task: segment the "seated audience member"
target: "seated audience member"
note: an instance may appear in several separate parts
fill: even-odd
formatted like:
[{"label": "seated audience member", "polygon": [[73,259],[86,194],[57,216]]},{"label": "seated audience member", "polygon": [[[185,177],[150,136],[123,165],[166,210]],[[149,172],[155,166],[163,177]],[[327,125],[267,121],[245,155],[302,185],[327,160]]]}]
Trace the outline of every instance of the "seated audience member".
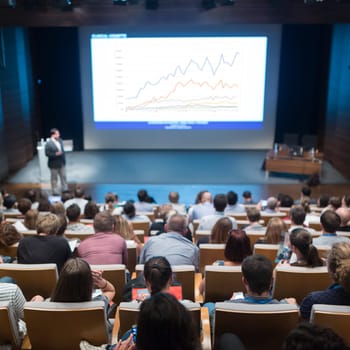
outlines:
[{"label": "seated audience member", "polygon": [[329,210],[336,211],[340,206],[341,208],[342,201],[341,203],[341,198],[336,196],[332,196],[329,198],[328,205],[325,207],[324,207],[321,213],[322,215],[325,211]]},{"label": "seated audience member", "polygon": [[24,198],[24,197],[18,201],[17,208],[19,211],[23,216],[25,215],[27,211],[31,209],[32,203],[28,198]]},{"label": "seated audience member", "polygon": [[282,350],[348,350],[349,348],[341,337],[337,335],[334,331],[329,328],[325,328],[314,324],[304,322],[306,323],[299,323],[296,328],[291,331],[286,338],[282,347]]},{"label": "seated audience member", "polygon": [[317,206],[320,208],[324,208],[328,206],[330,197],[328,194],[321,194],[317,200]]},{"label": "seated audience member", "polygon": [[[111,335],[112,327],[107,317],[110,303],[114,297],[115,293],[115,288],[111,283],[102,277],[102,271],[96,270],[91,270],[90,266],[87,262],[80,258],[71,258],[64,265],[59,276],[55,289],[52,293],[50,301],[53,302],[87,302],[93,300],[103,300],[106,311],[106,321],[109,332]],[[102,293],[94,297],[92,297],[94,289],[100,289]]]},{"label": "seated audience member", "polygon": [[232,222],[229,217],[222,217],[216,222],[211,230],[211,233],[209,237],[202,237],[198,240],[197,245],[199,246],[200,244],[207,243],[211,243],[215,244],[226,243],[229,236],[229,234],[233,227]]},{"label": "seated audience member", "polygon": [[255,203],[252,197],[252,193],[249,191],[244,191],[242,195],[243,199],[243,204],[255,204]]},{"label": "seated audience member", "polygon": [[185,215],[186,213],[186,209],[185,204],[179,203],[179,199],[180,197],[178,192],[173,191],[171,192],[170,192],[168,196],[169,202],[168,204],[171,205],[172,209],[176,211],[179,214]]},{"label": "seated audience member", "polygon": [[154,221],[155,222],[152,222],[150,227],[150,231],[158,231],[157,235],[165,232],[165,226],[167,221],[169,217],[177,212],[173,210],[173,208],[171,204],[162,204],[157,212],[157,215]]},{"label": "seated audience member", "polygon": [[199,260],[199,249],[184,236],[187,232],[187,221],[185,217],[179,214],[175,214],[168,219],[166,227],[167,232],[158,236],[149,238],[143,248],[140,257],[140,264],[144,263],[152,257],[155,256],[164,256],[167,258],[171,265],[194,265],[198,272]]},{"label": "seated audience member", "polygon": [[56,201],[51,205],[50,212],[59,216],[65,217],[66,215],[66,210],[62,202]]},{"label": "seated audience member", "polygon": [[[226,195],[222,194],[217,194],[214,198],[213,205],[214,203],[215,212],[212,214],[204,216],[201,218],[199,223],[198,230],[205,230],[210,231],[213,227],[217,220],[225,216],[224,210],[225,210],[227,204],[227,200]],[[229,217],[229,218],[232,222],[232,225],[236,230],[237,226],[236,220],[232,217]]]},{"label": "seated audience member", "polygon": [[269,197],[266,204],[266,208],[262,211],[262,214],[274,214],[279,213],[279,208],[278,210],[279,203],[277,198],[273,197]]},{"label": "seated audience member", "polygon": [[280,204],[280,207],[286,208],[290,208],[294,204],[294,200],[293,199],[290,195],[286,194],[279,194],[278,197],[277,197]]},{"label": "seated audience member", "polygon": [[88,201],[88,202],[85,207],[84,212],[84,219],[94,219],[95,215],[100,212],[100,210],[96,203],[97,202],[92,201]]},{"label": "seated audience member", "polygon": [[[0,248],[3,247],[8,247],[13,245],[19,242],[22,238],[22,234],[20,234],[17,230],[14,225],[10,224],[11,223],[2,222],[0,225]],[[14,258],[10,256],[0,256],[0,263],[9,263],[13,262]]]},{"label": "seated audience member", "polygon": [[295,304],[296,300],[293,298],[289,298],[279,301],[271,297],[271,289],[273,281],[273,266],[271,261],[263,255],[255,254],[245,258],[242,263],[242,279],[246,292],[243,298],[236,299],[237,294],[233,293],[233,297],[227,302],[257,304],[269,304],[286,303]]},{"label": "seated audience member", "polygon": [[83,213],[85,208],[85,206],[88,202],[88,200],[84,198],[85,193],[82,187],[76,187],[74,190],[74,197],[64,202],[64,206],[66,210],[70,205],[75,204],[76,204],[80,207],[81,213]]},{"label": "seated audience member", "polygon": [[328,256],[327,263],[328,271],[334,283],[327,289],[323,291],[314,291],[307,295],[300,304],[300,313],[302,317],[307,320],[310,318],[312,306],[316,304],[343,305],[350,305],[350,242],[338,242],[333,245]]},{"label": "seated audience member", "polygon": [[138,200],[139,201],[135,202],[135,207],[136,213],[147,212],[151,212],[151,214],[154,210],[154,207],[150,198],[146,190],[144,189],[140,189],[137,194]]},{"label": "seated audience member", "polygon": [[274,244],[283,244],[285,240],[287,232],[287,227],[284,221],[277,217],[275,218],[271,218],[268,223],[265,234],[264,238],[258,240],[257,243]]},{"label": "seated audience member", "polygon": [[350,230],[350,211],[349,209],[344,207],[341,207],[337,209],[336,212],[339,216],[341,220],[340,225],[337,230],[338,231],[342,231],[349,232]]},{"label": "seated audience member", "polygon": [[23,224],[27,230],[36,230],[37,226],[38,216],[39,218],[39,213],[37,209],[31,209],[26,213]]},{"label": "seated audience member", "polygon": [[49,212],[51,209],[51,204],[48,197],[47,196],[43,194],[39,199],[38,206],[38,211],[41,212]]},{"label": "seated audience member", "polygon": [[160,292],[168,292],[169,288],[173,282],[173,277],[172,270],[171,266],[169,262],[165,257],[161,256],[154,256],[147,261],[144,266],[143,274],[136,278],[130,281],[124,286],[123,293],[123,301],[132,301],[132,288],[147,288],[149,295],[145,294],[138,297],[137,301],[141,301],[145,300],[148,296]]},{"label": "seated audience member", "polygon": [[93,227],[85,225],[84,224],[80,222],[80,213],[81,215],[80,207],[76,204],[71,204],[66,210],[66,215],[68,219],[67,230],[68,231],[77,232],[94,233]]},{"label": "seated audience member", "polygon": [[227,205],[224,211],[225,216],[226,215],[238,213],[244,214],[246,211],[244,205],[240,204],[238,204],[238,194],[233,191],[229,191],[226,195],[227,201]]},{"label": "seated audience member", "polygon": [[[225,260],[219,260],[213,263],[213,265],[226,266],[241,266],[243,260],[248,256],[252,254],[251,246],[249,237],[246,234],[244,230],[240,230],[233,229],[229,233],[224,252]],[[200,295],[201,293],[202,295],[204,291],[205,281],[204,277],[199,286]]]},{"label": "seated audience member", "polygon": [[124,205],[123,212],[123,217],[127,220],[131,222],[136,222],[145,221],[149,222],[149,225],[151,225],[151,222],[147,215],[140,215],[136,213],[136,209],[134,204],[130,202],[128,202]]},{"label": "seated audience member", "polygon": [[111,192],[107,192],[105,196],[105,203],[104,210],[108,210],[113,215],[119,215],[121,214],[123,210],[122,206],[119,202],[119,199],[117,194]]},{"label": "seated audience member", "polygon": [[73,198],[73,194],[68,190],[64,190],[66,191],[62,191],[61,198],[61,200],[63,204],[67,201]]},{"label": "seated audience member", "polygon": [[124,238],[126,240],[133,240],[137,243],[140,243],[140,241],[135,234],[133,228],[132,223],[124,219],[123,216],[119,215],[113,215],[115,221],[114,232],[118,234]]},{"label": "seated audience member", "polygon": [[345,241],[350,242],[349,238],[345,237],[339,236],[336,232],[340,226],[341,222],[339,215],[335,212],[331,210],[327,210],[321,215],[320,220],[322,229],[322,233],[320,237],[315,238],[313,242],[315,246],[320,245],[327,245],[332,246],[336,242],[341,241]]},{"label": "seated audience member", "polygon": [[247,208],[247,216],[249,223],[248,225],[243,228],[246,230],[255,231],[266,230],[266,227],[259,223],[261,219],[261,217],[260,210],[256,208]]},{"label": "seated audience member", "polygon": [[194,204],[190,209],[188,213],[189,217],[189,222],[193,222],[193,220],[198,220],[205,216],[214,214],[215,210],[212,204],[212,197],[210,192],[206,191],[202,191],[197,194],[195,206]]},{"label": "seated audience member", "polygon": [[296,200],[295,200],[294,204],[297,205],[301,204],[301,202],[305,199],[307,199],[310,203],[311,204],[316,204],[317,202],[316,200],[311,198],[312,192],[310,187],[308,186],[303,186],[301,189],[300,198]]},{"label": "seated audience member", "polygon": [[78,248],[78,255],[90,264],[127,264],[128,258],[126,240],[114,232],[115,220],[113,216],[107,211],[96,214],[94,221],[94,227],[95,233],[81,242]]},{"label": "seated audience member", "polygon": [[4,198],[3,199],[3,204],[4,210],[3,208],[3,213],[9,213],[20,214],[20,211],[16,208],[17,200],[15,195],[13,194],[5,194]]},{"label": "seated audience member", "polygon": [[306,217],[306,213],[304,209],[301,205],[294,205],[290,210],[289,215],[290,221],[291,219],[291,224],[289,229],[289,233],[296,229],[300,228],[304,228],[305,229],[311,233],[316,231],[305,227],[304,224]]},{"label": "seated audience member", "polygon": [[20,240],[17,251],[17,257],[18,263],[31,264],[56,263],[58,271],[60,271],[65,262],[71,257],[71,251],[68,243],[66,239],[62,237],[56,236],[60,223],[59,219],[55,214],[49,213],[47,214],[39,215],[37,226],[37,235],[33,236],[27,236]]},{"label": "seated audience member", "polygon": [[31,209],[37,209],[38,207],[38,191],[34,189],[29,189],[31,190],[26,191],[23,197],[28,199],[30,200],[32,204],[31,205]]},{"label": "seated audience member", "polygon": [[156,293],[149,298],[142,302],[137,322],[137,331],[136,344],[133,343],[133,338],[132,334],[123,342],[119,341],[116,345],[103,345],[98,347],[91,345],[86,341],[81,341],[80,346],[80,350],[95,350],[99,349],[116,350],[166,350],[200,350],[201,346],[199,336],[196,330],[192,315],[176,298],[169,294],[165,293]]},{"label": "seated audience member", "polygon": [[306,216],[304,221],[304,225],[307,226],[308,226],[313,223],[318,224],[320,223],[320,217],[319,213],[312,212],[309,199],[305,198],[301,201],[301,203],[300,204],[304,210],[306,214]]},{"label": "seated audience member", "polygon": [[291,266],[314,267],[323,266],[324,262],[319,256],[317,248],[312,244],[312,237],[310,233],[304,229],[294,229],[290,234],[289,238],[291,247],[291,251],[296,255],[296,260],[290,264]]},{"label": "seated audience member", "polygon": [[350,196],[348,195],[344,195],[342,198],[342,207],[350,209]]}]

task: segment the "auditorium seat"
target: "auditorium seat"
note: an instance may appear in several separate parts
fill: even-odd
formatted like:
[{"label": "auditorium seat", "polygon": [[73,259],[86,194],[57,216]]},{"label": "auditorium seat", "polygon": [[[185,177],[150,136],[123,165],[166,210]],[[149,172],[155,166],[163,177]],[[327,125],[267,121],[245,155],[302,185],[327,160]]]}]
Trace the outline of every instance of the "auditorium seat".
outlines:
[{"label": "auditorium seat", "polygon": [[80,349],[79,344],[81,340],[86,340],[90,343],[97,346],[108,343],[108,338],[106,322],[105,310],[103,301],[92,301],[88,302],[72,303],[50,302],[27,302],[24,307],[24,315],[26,322],[28,334],[32,349],[39,350],[76,350]]},{"label": "auditorium seat", "polygon": [[78,240],[82,241],[92,236],[95,233],[91,233],[91,231],[84,232],[82,231],[70,231],[66,230],[64,234],[65,238],[66,238],[69,240],[76,239],[80,239]]},{"label": "auditorium seat", "polygon": [[17,255],[18,243],[16,243],[10,246],[4,246],[0,247],[0,255],[5,256],[9,256],[13,258],[17,258]]},{"label": "auditorium seat", "polygon": [[211,231],[209,230],[196,230],[194,238],[194,241],[195,245],[200,239],[206,239],[207,243],[208,242],[211,234]]},{"label": "auditorium seat", "polygon": [[279,300],[285,298],[292,297],[296,298],[298,305],[307,294],[313,291],[323,290],[327,288],[332,282],[331,278],[328,273],[326,266],[310,268],[306,267],[288,266],[278,265],[275,270],[275,278],[273,292],[273,297]]},{"label": "auditorium seat", "polygon": [[56,285],[58,277],[57,269],[56,264],[10,264],[0,264],[0,277],[9,276],[13,278],[21,289],[26,299],[27,300],[31,300],[32,297],[36,295],[40,295],[46,298],[50,297],[52,292]]},{"label": "auditorium seat", "polygon": [[275,262],[278,250],[279,250],[280,244],[255,244],[254,247],[253,253],[256,254],[260,254],[266,256],[273,264],[275,267]]},{"label": "auditorium seat", "polygon": [[224,260],[224,254],[225,244],[213,244],[209,243],[207,244],[200,244],[199,247],[200,251],[199,264],[200,265],[199,270],[203,273],[206,265],[211,265],[217,260]]},{"label": "auditorium seat", "polygon": [[11,349],[17,350],[21,348],[22,341],[19,333],[17,323],[13,311],[10,307],[10,301],[0,301],[0,325],[1,323],[0,332],[0,349],[6,349],[5,345],[9,345]]},{"label": "auditorium seat", "polygon": [[245,230],[246,233],[249,238],[251,245],[251,246],[253,250],[254,246],[259,239],[263,239],[265,236],[266,231],[264,230]]},{"label": "auditorium seat", "polygon": [[310,322],[331,329],[345,340],[348,345],[350,345],[350,334],[349,330],[350,320],[350,306],[338,305],[334,305],[314,304],[312,308],[311,313]]},{"label": "auditorium seat", "polygon": [[107,280],[114,286],[115,290],[115,295],[113,299],[114,303],[118,305],[122,300],[122,296],[123,288],[126,283],[126,266],[123,264],[107,264],[105,265],[90,265],[92,270],[99,270],[103,271],[102,276]]},{"label": "auditorium seat", "polygon": [[[173,273],[173,282],[180,282],[182,289],[182,293],[183,299],[187,299],[193,301],[195,300],[195,267],[192,265],[173,265],[171,266]],[[144,269],[144,265],[139,263],[136,267],[136,272],[137,276],[141,275]]]},{"label": "auditorium seat", "polygon": [[261,219],[264,220],[264,225],[266,226],[271,218],[275,218],[277,217],[282,219],[282,218],[286,217],[286,214],[283,212],[277,212],[272,214],[268,214],[263,212],[261,212]]},{"label": "auditorium seat", "polygon": [[218,349],[218,341],[221,335],[225,333],[234,333],[240,338],[247,350],[268,349],[281,349],[284,340],[289,332],[296,327],[299,320],[299,311],[297,305],[283,304],[253,304],[218,302],[215,307],[214,345],[214,349]]},{"label": "auditorium seat", "polygon": [[[135,231],[142,230],[143,230],[144,236],[149,236],[150,226],[150,225],[149,221],[133,221],[132,224],[134,230],[135,234],[137,233]],[[142,236],[142,243],[144,242]],[[141,241],[141,237],[138,236],[140,239]]]},{"label": "auditorium seat", "polygon": [[135,268],[137,263],[137,245],[135,241],[133,241],[127,240],[126,243],[127,243],[128,259],[127,268],[131,275],[135,272]]},{"label": "auditorium seat", "polygon": [[242,281],[242,275],[240,266],[215,266],[211,265],[205,267],[204,275],[205,281],[204,285],[203,302],[215,302],[224,301],[230,299],[234,291],[235,292],[240,292],[244,291],[244,287]]}]

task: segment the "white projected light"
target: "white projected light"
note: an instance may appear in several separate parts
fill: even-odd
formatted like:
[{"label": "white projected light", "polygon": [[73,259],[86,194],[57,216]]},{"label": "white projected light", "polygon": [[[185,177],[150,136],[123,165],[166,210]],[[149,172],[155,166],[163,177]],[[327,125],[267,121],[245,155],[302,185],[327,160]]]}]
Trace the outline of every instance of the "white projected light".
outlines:
[{"label": "white projected light", "polygon": [[124,34],[100,34],[91,36],[92,81],[93,93],[93,120],[98,123],[108,123],[109,127],[114,123],[140,123],[150,125],[182,125],[210,125],[210,123],[224,123],[224,128],[234,128],[235,123],[263,122],[264,115],[265,81],[267,42],[267,36],[239,37],[201,37],[129,38]]}]

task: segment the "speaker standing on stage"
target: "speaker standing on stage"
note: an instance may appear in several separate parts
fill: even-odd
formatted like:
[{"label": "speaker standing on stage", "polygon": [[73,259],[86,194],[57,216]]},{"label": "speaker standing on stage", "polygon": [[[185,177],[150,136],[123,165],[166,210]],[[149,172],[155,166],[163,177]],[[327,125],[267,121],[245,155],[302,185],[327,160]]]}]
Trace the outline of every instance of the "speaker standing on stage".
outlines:
[{"label": "speaker standing on stage", "polygon": [[58,129],[54,128],[50,130],[51,138],[47,142],[45,146],[45,153],[48,158],[48,167],[50,168],[51,176],[51,186],[53,195],[59,194],[58,186],[58,176],[60,177],[62,192],[68,189],[66,177],[66,173],[65,166],[66,162],[65,157],[65,153],[63,143],[60,137],[60,133]]}]

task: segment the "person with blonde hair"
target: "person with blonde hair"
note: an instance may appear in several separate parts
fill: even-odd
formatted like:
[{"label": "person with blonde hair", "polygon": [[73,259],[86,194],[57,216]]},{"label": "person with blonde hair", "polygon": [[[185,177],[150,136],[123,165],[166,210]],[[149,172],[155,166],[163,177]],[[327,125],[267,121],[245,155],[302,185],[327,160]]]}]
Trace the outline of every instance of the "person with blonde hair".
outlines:
[{"label": "person with blonde hair", "polygon": [[324,291],[314,291],[307,295],[300,304],[300,313],[302,317],[307,320],[310,318],[312,306],[315,304],[342,305],[350,305],[350,242],[338,242],[333,245],[328,256],[327,263],[328,271],[334,283]]},{"label": "person with blonde hair", "polygon": [[271,218],[268,223],[266,231],[265,236],[264,238],[257,241],[257,243],[275,244],[279,244],[284,241],[286,232],[288,231],[285,222],[281,219],[277,217],[273,218]]}]

